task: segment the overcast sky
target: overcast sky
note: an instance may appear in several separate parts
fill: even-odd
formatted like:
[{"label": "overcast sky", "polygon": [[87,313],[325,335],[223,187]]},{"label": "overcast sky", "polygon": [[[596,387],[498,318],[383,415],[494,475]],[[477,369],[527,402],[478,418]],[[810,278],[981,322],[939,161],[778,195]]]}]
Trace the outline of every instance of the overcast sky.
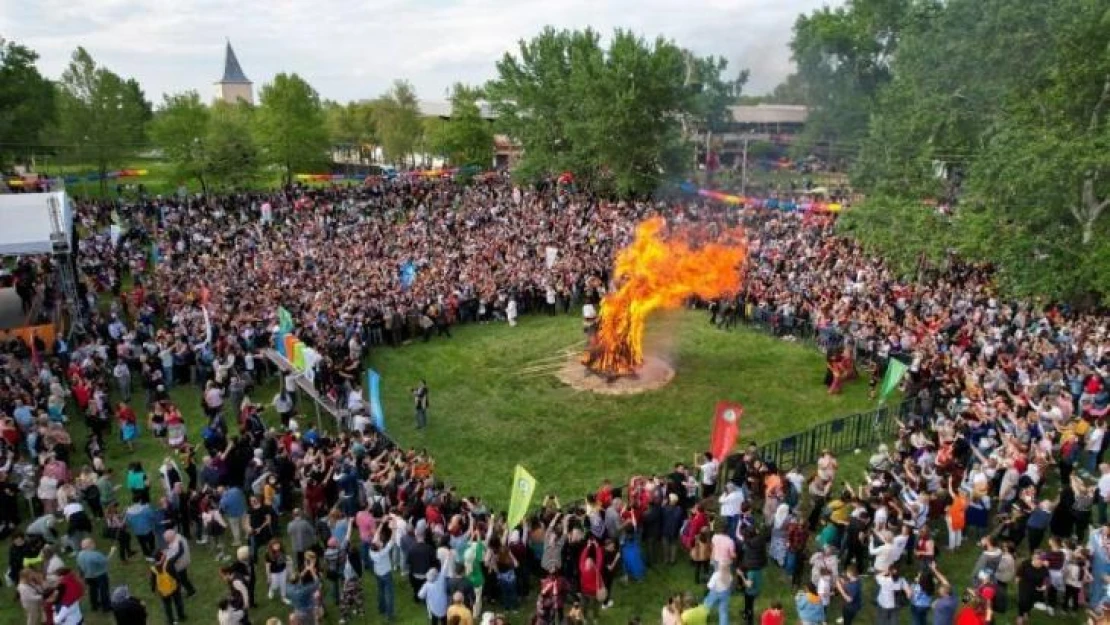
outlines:
[{"label": "overcast sky", "polygon": [[259,87],[280,72],[296,72],[309,81],[323,97],[343,101],[376,97],[396,78],[409,78],[422,99],[443,99],[445,91],[453,82],[481,83],[493,76],[495,61],[520,39],[532,37],[546,25],[570,28],[593,27],[604,34],[619,26],[649,37],[663,35],[700,54],[724,55],[730,62],[730,73],[746,67],[752,71],[747,93],[766,93],[791,71],[788,42],[796,15],[840,0],[643,0],[607,2],[600,0],[211,0],[6,0],[0,3],[0,36],[23,43],[40,53],[39,69],[49,78],[59,77],[76,45],[84,46],[94,59],[125,77],[137,78],[152,101],[159,102],[162,94],[196,88],[206,99],[214,93],[213,82],[221,77],[225,39],[229,37],[246,75]]}]

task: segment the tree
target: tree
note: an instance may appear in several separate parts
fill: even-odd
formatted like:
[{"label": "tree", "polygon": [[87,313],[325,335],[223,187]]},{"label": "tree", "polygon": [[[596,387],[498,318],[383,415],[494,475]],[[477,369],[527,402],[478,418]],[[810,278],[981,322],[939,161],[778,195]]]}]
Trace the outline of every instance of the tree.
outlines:
[{"label": "tree", "polygon": [[324,101],[323,107],[330,141],[334,147],[346,150],[350,154],[364,159],[378,141],[374,102],[352,102],[345,105],[332,101]]},{"label": "tree", "polygon": [[102,190],[106,187],[106,175],[110,166],[117,165],[141,147],[144,133],[144,123],[149,114],[150,105],[143,99],[142,92],[134,81],[125,81],[107,68],[99,67],[85,50],[79,47],[74,53],[70,64],[63,73],[56,99],[59,135],[65,143],[73,148],[72,156],[81,161],[92,161],[96,166]]},{"label": "tree", "polygon": [[416,92],[409,82],[400,79],[395,81],[390,91],[378,98],[373,104],[373,116],[385,157],[396,164],[403,165],[409,157],[414,155],[414,150],[421,138],[423,130]]},{"label": "tree", "polygon": [[234,103],[217,102],[211,107],[206,137],[202,140],[205,147],[205,171],[213,186],[226,189],[247,189],[258,175],[262,162],[262,156],[252,132],[252,117],[258,111],[242,101]]},{"label": "tree", "polygon": [[200,184],[203,191],[207,192],[206,176],[208,165],[207,145],[210,114],[208,108],[201,102],[199,94],[195,91],[187,91],[179,94],[166,95],[151,125],[150,134],[154,143],[168,160],[172,162],[179,176],[188,179],[196,179]]},{"label": "tree", "polygon": [[623,196],[649,194],[665,176],[679,174],[689,167],[689,146],[683,143],[681,120],[695,110],[694,91],[688,88],[686,54],[671,42],[661,38],[648,42],[627,31],[615,30],[607,48],[602,48],[599,34],[592,30],[571,31],[548,28],[530,41],[520,41],[517,55],[507,53],[497,64],[498,78],[487,85],[485,90],[504,133],[521,143],[524,155],[516,170],[519,177],[535,179],[565,171],[573,171],[582,184],[595,190],[608,190]]},{"label": "tree", "polygon": [[[1110,298],[1110,223],[1106,216],[1110,205],[1110,12],[1100,0],[1063,0],[1042,6],[1015,0],[951,0],[944,3],[921,3],[902,23],[897,53],[887,66],[892,76],[865,109],[869,122],[853,172],[853,185],[868,194],[868,201],[845,215],[840,224],[867,244],[894,257],[939,260],[952,250],[968,259],[991,263],[1007,292],[1087,303]],[[948,207],[949,218],[925,207],[925,198]]]},{"label": "tree", "polygon": [[900,42],[903,27],[910,15],[914,0],[850,0],[843,6],[834,8],[824,7],[797,19],[790,47],[798,69],[798,79],[804,86],[810,111],[802,141],[803,148],[817,144],[831,144],[830,155],[835,157],[836,144],[855,146],[867,131],[869,115],[879,94],[891,78],[891,65]]},{"label": "tree", "polygon": [[29,48],[0,38],[0,169],[4,166],[9,158],[22,158],[33,154],[43,131],[54,119],[54,91],[51,83],[40,74],[35,64],[39,56]]},{"label": "tree", "polygon": [[260,93],[260,105],[254,117],[258,143],[267,162],[280,166],[284,171],[284,179],[287,185],[292,182],[294,171],[300,169],[312,169],[327,164],[330,144],[324,113],[318,94],[310,85],[296,74],[281,73],[276,76],[273,82],[264,85]]},{"label": "tree", "polygon": [[428,148],[433,152],[443,156],[453,165],[459,166],[470,165],[486,168],[492,164],[493,156],[493,131],[490,122],[482,117],[479,102],[481,90],[456,83],[451,96],[452,112],[451,118],[445,121],[438,118],[428,118],[425,122],[425,135]]}]

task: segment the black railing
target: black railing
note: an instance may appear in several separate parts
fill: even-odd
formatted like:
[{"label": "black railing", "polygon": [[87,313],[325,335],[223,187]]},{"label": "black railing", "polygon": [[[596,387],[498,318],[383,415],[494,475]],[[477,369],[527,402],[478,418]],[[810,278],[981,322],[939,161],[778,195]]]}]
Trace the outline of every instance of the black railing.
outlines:
[{"label": "black railing", "polygon": [[[764,462],[774,462],[776,466],[783,468],[814,464],[825,450],[837,454],[866,449],[892,438],[897,431],[900,421],[906,421],[917,407],[917,402],[911,397],[900,402],[825,421],[805,430],[759,446],[758,453]],[[783,315],[755,307],[740,311],[735,320],[740,324],[785,340],[792,338],[801,343],[809,344],[823,353],[849,345],[850,340],[841,329],[833,326],[817,327],[809,320]],[[853,349],[857,362],[880,358],[855,342]]]},{"label": "black railing", "polygon": [[757,451],[764,462],[774,462],[777,467],[807,466],[815,463],[825,450],[838,454],[869,448],[885,440],[889,440],[897,431],[900,422],[912,414],[916,402],[910,398],[899,403],[830,420],[816,425],[809,429],[760,446]]}]

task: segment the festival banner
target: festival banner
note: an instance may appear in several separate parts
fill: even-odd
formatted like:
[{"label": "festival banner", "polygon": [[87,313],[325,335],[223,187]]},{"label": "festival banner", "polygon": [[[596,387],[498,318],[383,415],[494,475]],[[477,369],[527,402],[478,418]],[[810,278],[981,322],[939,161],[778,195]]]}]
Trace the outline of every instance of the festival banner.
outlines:
[{"label": "festival banner", "polygon": [[721,461],[727,456],[734,446],[739,436],[739,423],[744,411],[742,405],[736,402],[719,401],[716,405],[710,444],[710,452],[715,460]]},{"label": "festival banner", "polygon": [[416,264],[410,260],[403,265],[400,272],[400,281],[404,289],[407,289],[411,287],[415,280],[417,271]]},{"label": "festival banner", "polygon": [[887,397],[900,383],[907,370],[907,366],[901,360],[892,357],[888,359],[887,367],[880,389],[880,404],[884,403]]},{"label": "festival banner", "polygon": [[288,333],[292,332],[294,328],[294,324],[292,316],[288,310],[281,306],[279,306],[277,310],[277,314],[279,322],[279,331],[283,333]]},{"label": "festival banner", "polygon": [[515,527],[525,516],[536,488],[536,479],[520,465],[516,465],[514,472],[510,504],[507,519],[509,528]]},{"label": "festival banner", "polygon": [[291,361],[294,367],[298,371],[303,372],[305,368],[305,345],[300,340],[294,339],[292,357]]},{"label": "festival banner", "polygon": [[385,432],[384,414],[380,396],[380,376],[374,369],[369,369],[367,375],[367,385],[371,415],[375,427],[378,431]]}]

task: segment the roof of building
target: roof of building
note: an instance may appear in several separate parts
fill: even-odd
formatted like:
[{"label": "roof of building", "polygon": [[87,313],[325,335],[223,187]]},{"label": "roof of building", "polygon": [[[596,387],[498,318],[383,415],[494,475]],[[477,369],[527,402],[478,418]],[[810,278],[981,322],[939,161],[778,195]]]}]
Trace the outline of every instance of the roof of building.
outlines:
[{"label": "roof of building", "polygon": [[219,83],[229,83],[252,84],[250,80],[245,75],[240,65],[229,41],[226,43],[225,60],[225,64],[223,76]]},{"label": "roof of building", "polygon": [[[427,117],[433,117],[450,118],[452,114],[452,105],[450,101],[440,100],[420,100],[417,104],[421,115]],[[481,116],[485,119],[492,120],[497,117],[490,104],[484,101],[479,101],[478,104]]]},{"label": "roof of building", "polygon": [[759,104],[757,105],[737,105],[729,107],[733,118],[734,122],[744,124],[804,124],[808,116],[808,107],[801,105],[769,104]]}]

